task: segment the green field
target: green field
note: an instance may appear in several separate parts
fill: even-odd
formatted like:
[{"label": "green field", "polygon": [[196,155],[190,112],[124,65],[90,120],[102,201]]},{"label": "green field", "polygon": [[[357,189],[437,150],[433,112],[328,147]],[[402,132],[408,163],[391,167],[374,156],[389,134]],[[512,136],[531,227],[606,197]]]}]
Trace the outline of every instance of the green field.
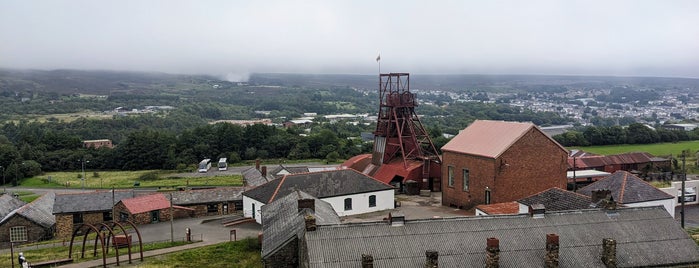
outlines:
[{"label": "green field", "polygon": [[[149,170],[142,171],[103,171],[86,173],[86,178],[84,188],[90,189],[109,188],[133,188],[135,183],[138,182],[140,187],[167,187],[190,186],[243,186],[242,176],[237,174],[221,176],[176,177],[176,174],[163,171]],[[81,176],[81,172],[49,172],[42,175],[26,179],[21,182],[21,186],[28,187],[67,188],[83,188]]]},{"label": "green field", "polygon": [[249,238],[233,242],[226,242],[214,245],[182,251],[156,257],[148,258],[142,263],[135,265],[142,268],[187,267],[259,267],[263,267],[260,254],[260,248],[257,239]]},{"label": "green field", "polygon": [[645,144],[623,145],[590,146],[584,147],[571,147],[567,149],[579,149],[588,152],[597,154],[608,155],[625,153],[630,152],[647,152],[656,156],[667,156],[671,155],[676,156],[680,155],[683,150],[690,149],[692,153],[692,158],[699,149],[699,141],[683,141],[685,142],[667,143]]}]

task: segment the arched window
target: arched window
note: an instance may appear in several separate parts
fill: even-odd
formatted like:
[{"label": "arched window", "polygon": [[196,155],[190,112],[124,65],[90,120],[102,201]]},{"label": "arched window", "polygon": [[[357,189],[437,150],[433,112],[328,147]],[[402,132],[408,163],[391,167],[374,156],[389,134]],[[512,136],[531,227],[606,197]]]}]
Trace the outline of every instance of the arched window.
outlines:
[{"label": "arched window", "polygon": [[369,207],[376,207],[376,196],[374,195],[370,195],[369,198]]},{"label": "arched window", "polygon": [[345,199],[344,200],[344,207],[345,211],[352,210],[352,200],[351,198],[347,198]]}]

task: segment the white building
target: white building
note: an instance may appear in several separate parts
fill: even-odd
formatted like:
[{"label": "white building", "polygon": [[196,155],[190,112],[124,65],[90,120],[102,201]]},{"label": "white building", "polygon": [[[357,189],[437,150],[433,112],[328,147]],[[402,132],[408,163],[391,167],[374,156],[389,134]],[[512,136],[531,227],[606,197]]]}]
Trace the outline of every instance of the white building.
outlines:
[{"label": "white building", "polygon": [[293,191],[302,191],[330,204],[339,216],[353,215],[385,210],[394,209],[394,188],[370,177],[351,169],[303,173],[299,174],[288,174],[283,177],[264,184],[243,193],[244,216],[254,218],[258,223],[262,223],[261,211],[263,206],[272,202],[278,198],[284,196]]}]

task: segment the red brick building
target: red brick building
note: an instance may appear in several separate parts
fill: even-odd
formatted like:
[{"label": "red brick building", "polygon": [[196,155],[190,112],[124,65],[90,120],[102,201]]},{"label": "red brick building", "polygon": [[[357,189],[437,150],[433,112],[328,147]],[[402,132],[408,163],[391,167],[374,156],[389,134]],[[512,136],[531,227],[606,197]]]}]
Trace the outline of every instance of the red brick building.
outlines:
[{"label": "red brick building", "polygon": [[511,202],[553,187],[565,188],[568,151],[554,140],[549,137],[532,123],[527,123],[481,120],[477,120],[441,148],[443,153],[442,164],[442,205],[469,208],[481,204]]},{"label": "red brick building", "polygon": [[[171,205],[169,200],[163,194],[158,193],[126,199],[123,199],[114,206],[114,212],[119,216],[118,220],[121,221],[129,220],[137,224],[143,224],[154,223],[162,221],[167,221],[171,219]],[[172,214],[174,214],[174,219],[194,216],[194,209],[180,206],[172,205]]]},{"label": "red brick building", "polygon": [[84,140],[83,143],[83,147],[86,148],[94,148],[96,149],[101,147],[112,148],[114,147],[111,140],[107,139],[102,139],[98,140]]}]

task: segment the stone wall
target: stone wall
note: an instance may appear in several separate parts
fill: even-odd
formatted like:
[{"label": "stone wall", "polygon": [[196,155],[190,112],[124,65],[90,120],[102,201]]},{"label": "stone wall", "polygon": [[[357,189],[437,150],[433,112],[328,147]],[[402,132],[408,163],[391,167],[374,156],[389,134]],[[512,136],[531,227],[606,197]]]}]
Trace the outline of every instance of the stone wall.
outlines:
[{"label": "stone wall", "polygon": [[299,238],[294,238],[273,254],[263,259],[264,266],[268,268],[291,268],[300,267],[299,262]]},{"label": "stone wall", "polygon": [[45,228],[21,216],[15,214],[15,215],[1,225],[0,226],[0,242],[10,242],[10,228],[18,226],[26,226],[28,242],[33,242],[45,240],[53,238],[53,228]]},{"label": "stone wall", "polygon": [[[73,224],[73,213],[66,213],[64,214],[56,214],[56,238],[62,238],[69,239],[71,236],[74,230],[80,226],[80,224]],[[83,217],[83,223],[95,225],[96,224],[104,222],[104,210],[99,212],[86,212],[82,213]]]}]

